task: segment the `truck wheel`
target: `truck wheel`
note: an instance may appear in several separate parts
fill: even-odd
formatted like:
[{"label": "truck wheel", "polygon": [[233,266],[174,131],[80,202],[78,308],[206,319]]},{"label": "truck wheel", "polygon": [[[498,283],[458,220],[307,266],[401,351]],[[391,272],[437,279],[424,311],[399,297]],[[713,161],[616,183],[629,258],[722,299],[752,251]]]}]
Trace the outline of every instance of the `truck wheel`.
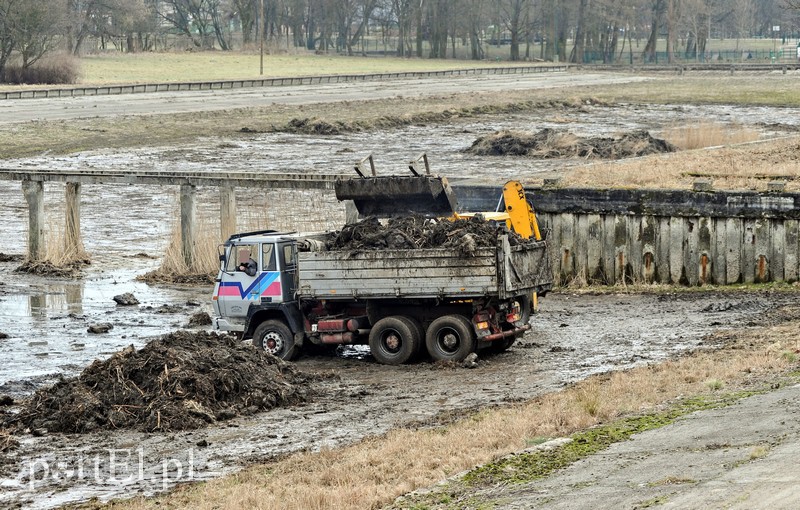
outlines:
[{"label": "truck wheel", "polygon": [[426,336],[426,346],[430,355],[434,360],[451,361],[463,361],[475,348],[475,333],[470,321],[461,315],[445,315],[434,320],[428,328]]},{"label": "truck wheel", "polygon": [[397,365],[407,362],[418,350],[419,339],[413,325],[406,319],[402,317],[387,317],[378,321],[370,330],[369,341],[370,350],[374,358],[382,364]]},{"label": "truck wheel", "polygon": [[299,350],[295,344],[293,335],[287,325],[278,320],[267,320],[258,325],[254,332],[253,338],[253,342],[255,346],[262,349],[268,353],[285,360],[289,361],[295,358],[299,354]]}]

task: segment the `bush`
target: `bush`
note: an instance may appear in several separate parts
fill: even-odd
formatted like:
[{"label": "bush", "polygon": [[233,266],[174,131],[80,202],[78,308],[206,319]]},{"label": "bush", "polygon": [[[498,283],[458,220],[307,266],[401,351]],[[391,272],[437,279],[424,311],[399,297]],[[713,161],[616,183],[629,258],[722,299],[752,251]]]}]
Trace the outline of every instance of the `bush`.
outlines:
[{"label": "bush", "polygon": [[63,53],[44,58],[25,70],[21,65],[13,64],[6,65],[0,77],[0,82],[15,84],[76,84],[79,74],[79,63],[78,59],[68,54]]}]

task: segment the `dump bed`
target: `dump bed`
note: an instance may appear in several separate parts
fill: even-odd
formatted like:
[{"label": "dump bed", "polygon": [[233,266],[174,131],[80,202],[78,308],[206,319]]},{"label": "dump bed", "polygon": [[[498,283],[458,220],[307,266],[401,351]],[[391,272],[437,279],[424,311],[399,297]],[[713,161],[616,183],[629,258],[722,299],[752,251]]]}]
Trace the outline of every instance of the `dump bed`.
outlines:
[{"label": "dump bed", "polygon": [[550,290],[552,283],[552,273],[546,242],[532,241],[520,246],[511,247],[505,235],[499,237],[496,248],[479,248],[469,255],[460,254],[450,249],[382,250],[311,252],[298,254],[298,292],[301,298],[350,299],[415,298],[462,298],[486,296],[497,296],[503,299],[536,291]]}]

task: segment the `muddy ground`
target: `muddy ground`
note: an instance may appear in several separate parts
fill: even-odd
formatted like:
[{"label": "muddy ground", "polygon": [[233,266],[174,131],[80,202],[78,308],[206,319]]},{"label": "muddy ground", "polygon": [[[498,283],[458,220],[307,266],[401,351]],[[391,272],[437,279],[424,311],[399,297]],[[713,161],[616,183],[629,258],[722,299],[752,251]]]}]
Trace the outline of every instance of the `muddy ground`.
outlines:
[{"label": "muddy ground", "polygon": [[[14,461],[3,468],[0,504],[42,508],[97,496],[102,499],[157,492],[184,480],[200,480],[228,473],[245,464],[303,449],[316,449],[350,443],[397,426],[433,423],[480,408],[528,399],[593,374],[662,360],[694,349],[715,347],[707,343],[704,335],[730,326],[757,327],[781,322],[785,318],[773,312],[783,304],[797,300],[792,293],[745,292],[697,293],[655,295],[617,294],[606,295],[554,293],[542,300],[542,313],[534,318],[534,329],[507,353],[481,358],[476,369],[442,368],[428,361],[406,366],[393,367],[375,364],[365,348],[346,348],[333,357],[305,356],[295,364],[301,371],[335,376],[313,383],[317,395],[310,403],[244,417],[193,431],[165,433],[127,431],[69,434],[19,435],[20,446],[7,455]],[[124,484],[108,483],[111,476],[125,480]]]}]

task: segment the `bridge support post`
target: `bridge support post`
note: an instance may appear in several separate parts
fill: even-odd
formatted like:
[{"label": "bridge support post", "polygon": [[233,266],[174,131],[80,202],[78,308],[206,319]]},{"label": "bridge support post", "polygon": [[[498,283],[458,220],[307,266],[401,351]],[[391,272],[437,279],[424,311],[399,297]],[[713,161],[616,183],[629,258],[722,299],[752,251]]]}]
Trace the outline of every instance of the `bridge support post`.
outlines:
[{"label": "bridge support post", "polygon": [[85,250],[82,241],[80,228],[81,192],[81,184],[74,182],[67,182],[65,189],[65,254],[72,259],[81,259],[86,258]]},{"label": "bridge support post", "polygon": [[194,261],[194,251],[195,239],[194,235],[195,213],[195,202],[196,186],[189,184],[182,184],[180,187],[181,228],[181,244],[183,259],[186,266],[190,271],[193,269]]},{"label": "bridge support post", "polygon": [[226,241],[232,234],[236,233],[237,226],[236,217],[236,202],[235,187],[231,185],[220,185],[220,233],[222,241]]},{"label": "bridge support post", "polygon": [[45,218],[44,209],[44,189],[42,181],[22,181],[22,187],[23,193],[28,206],[29,214],[28,237],[28,260],[33,261],[39,261],[44,259],[45,255],[45,248],[44,225]]}]

